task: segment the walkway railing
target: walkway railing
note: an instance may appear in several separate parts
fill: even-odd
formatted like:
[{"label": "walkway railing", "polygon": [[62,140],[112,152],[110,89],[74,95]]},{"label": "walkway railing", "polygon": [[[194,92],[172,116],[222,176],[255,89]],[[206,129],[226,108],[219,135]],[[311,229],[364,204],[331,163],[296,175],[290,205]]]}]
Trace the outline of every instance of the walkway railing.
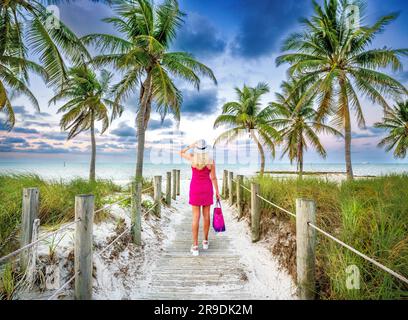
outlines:
[{"label": "walkway railing", "polygon": [[260,239],[260,209],[259,200],[263,201],[296,219],[296,254],[297,282],[299,290],[299,297],[302,299],[314,299],[316,291],[315,266],[316,238],[316,231],[333,241],[356,254],[377,267],[393,276],[408,285],[408,278],[394,271],[351,246],[342,241],[316,225],[316,206],[314,200],[302,199],[296,199],[296,213],[291,212],[263,197],[260,193],[260,185],[252,181],[250,190],[243,183],[243,175],[238,175],[234,180],[234,173],[224,170],[222,187],[222,194],[224,198],[229,200],[230,205],[237,205],[238,219],[242,218],[243,212],[243,189],[250,194],[250,207],[251,225],[252,241],[255,242]]},{"label": "walkway railing", "polygon": [[[74,298],[80,300],[87,300],[92,299],[93,241],[92,242],[93,219],[95,214],[111,208],[116,205],[131,199],[132,211],[136,210],[131,216],[131,229],[126,229],[96,254],[102,258],[105,253],[126,234],[136,231],[136,238],[141,238],[141,224],[138,229],[134,227],[135,219],[141,221],[142,212],[137,210],[135,202],[135,189],[133,186],[132,193],[119,200],[94,210],[94,195],[79,195],[75,197],[75,220],[62,227],[41,237],[38,238],[40,222],[38,218],[40,205],[39,188],[29,188],[23,190],[23,199],[22,222],[20,230],[21,242],[20,248],[0,258],[0,265],[14,258],[19,258],[20,268],[24,274],[19,283],[26,281],[33,281],[32,276],[36,269],[37,255],[36,248],[39,243],[46,240],[75,226],[74,259],[74,274],[47,299],[52,300],[56,298],[74,281]],[[153,189],[154,204],[142,214],[146,215],[153,211],[156,215],[160,216],[162,201],[169,207],[172,201],[180,194],[180,170],[174,170],[166,173],[166,191],[162,191],[162,176],[155,176],[153,180],[153,186],[142,190],[143,194]],[[133,233],[133,241],[135,242],[135,234]],[[29,286],[34,285],[29,282]]]}]

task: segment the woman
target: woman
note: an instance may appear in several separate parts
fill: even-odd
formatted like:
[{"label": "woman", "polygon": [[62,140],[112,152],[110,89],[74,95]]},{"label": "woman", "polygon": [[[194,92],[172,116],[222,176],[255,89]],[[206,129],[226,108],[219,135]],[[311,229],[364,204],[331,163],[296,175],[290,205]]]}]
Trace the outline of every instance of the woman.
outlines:
[{"label": "woman", "polygon": [[[218,201],[220,198],[214,161],[209,157],[208,148],[205,140],[200,140],[195,143],[183,149],[180,153],[181,157],[185,158],[191,163],[192,171],[192,177],[190,185],[189,200],[189,204],[192,205],[193,217],[192,225],[193,243],[191,250],[193,256],[199,256],[198,242],[198,238],[200,214],[200,209],[202,211],[204,222],[204,239],[202,244],[203,250],[207,250],[209,246],[208,234],[210,227],[210,208],[213,203],[214,188],[215,190],[216,197]],[[189,149],[193,149],[193,153],[187,153]]]}]

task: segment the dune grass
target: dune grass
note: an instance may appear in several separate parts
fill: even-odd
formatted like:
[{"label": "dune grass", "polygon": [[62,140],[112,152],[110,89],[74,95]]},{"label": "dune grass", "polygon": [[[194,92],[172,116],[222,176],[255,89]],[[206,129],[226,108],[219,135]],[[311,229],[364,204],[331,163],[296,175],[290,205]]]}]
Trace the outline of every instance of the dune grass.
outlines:
[{"label": "dune grass", "polygon": [[[93,183],[81,178],[76,178],[69,181],[45,180],[36,175],[30,174],[0,174],[0,249],[0,255],[4,254],[11,250],[15,249],[17,242],[16,234],[19,230],[19,226],[21,222],[22,198],[22,194],[23,188],[34,187],[38,187],[40,191],[40,205],[39,216],[42,226],[53,227],[65,222],[72,221],[75,214],[74,210],[75,196],[81,194],[91,194],[95,195],[95,207],[99,208],[107,203],[106,197],[111,194],[116,192],[120,192],[121,188],[110,181],[106,180],[98,180]],[[106,212],[103,211],[96,214],[95,221],[98,222],[106,217]]]},{"label": "dune grass", "polygon": [[[261,193],[264,197],[295,213],[295,199],[301,197],[315,199],[317,207],[317,222],[320,227],[352,246],[402,275],[408,276],[408,175],[392,175],[378,178],[350,181],[339,184],[313,178],[307,178],[302,180],[292,179],[281,180],[271,177],[258,177],[253,179],[260,183]],[[317,251],[318,285],[320,298],[325,299],[402,299],[408,297],[408,287],[397,279],[322,235],[318,234]],[[295,220],[277,209],[261,201],[262,211],[261,227],[264,233],[270,226],[269,220],[274,217],[291,225],[294,232]],[[347,268],[353,265],[357,266],[360,273],[360,290],[350,290],[346,288],[346,282],[351,270]],[[250,202],[249,193],[244,192],[246,205]]]}]

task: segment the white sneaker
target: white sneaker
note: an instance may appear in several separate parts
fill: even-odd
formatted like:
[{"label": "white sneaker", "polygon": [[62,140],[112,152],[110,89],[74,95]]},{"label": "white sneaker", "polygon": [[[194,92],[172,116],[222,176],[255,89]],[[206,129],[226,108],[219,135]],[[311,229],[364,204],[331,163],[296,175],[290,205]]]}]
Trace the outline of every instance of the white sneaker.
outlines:
[{"label": "white sneaker", "polygon": [[208,250],[209,246],[209,241],[207,240],[203,240],[202,244],[203,248],[203,250]]},{"label": "white sneaker", "polygon": [[199,255],[199,251],[198,246],[194,246],[194,244],[191,248],[191,250],[190,250],[193,256],[197,256]]}]

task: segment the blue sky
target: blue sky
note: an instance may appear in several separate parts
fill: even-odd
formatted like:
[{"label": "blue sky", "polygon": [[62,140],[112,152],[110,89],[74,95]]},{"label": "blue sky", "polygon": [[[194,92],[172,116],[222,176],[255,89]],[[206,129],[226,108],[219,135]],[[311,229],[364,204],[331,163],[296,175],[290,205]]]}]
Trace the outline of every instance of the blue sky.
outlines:
[{"label": "blue sky", "polygon": [[[299,18],[310,14],[312,10],[311,0],[288,0],[284,1],[266,0],[231,0],[215,1],[181,0],[180,5],[186,14],[185,22],[172,46],[172,50],[182,50],[190,52],[213,69],[218,81],[218,87],[208,80],[203,80],[200,93],[182,81],[176,81],[184,96],[181,121],[178,128],[173,118],[168,117],[163,124],[157,114],[152,114],[152,118],[147,136],[147,150],[162,147],[170,141],[175,141],[182,145],[190,143],[197,139],[204,137],[211,143],[223,129],[213,130],[212,126],[224,103],[235,99],[233,87],[245,84],[253,86],[262,80],[271,86],[271,93],[265,96],[263,100],[264,105],[274,99],[274,92],[278,92],[281,81],[285,79],[287,66],[276,67],[275,58],[279,55],[281,42],[288,34],[300,28]],[[41,113],[37,113],[24,98],[17,98],[12,102],[16,106],[17,122],[15,129],[9,134],[0,123],[0,159],[31,157],[46,157],[87,159],[89,153],[89,138],[87,134],[81,134],[73,141],[66,141],[66,134],[59,130],[59,117],[56,113],[58,105],[48,107],[48,102],[53,92],[38,78],[34,76],[31,79],[31,87],[41,104]],[[114,121],[106,134],[97,137],[98,153],[106,158],[114,156],[132,159],[135,154],[135,112],[137,104],[137,95],[126,102],[126,110],[122,117]],[[79,35],[97,32],[113,33],[112,27],[100,20],[113,14],[109,6],[85,0],[80,0],[59,5],[61,19]],[[408,25],[408,2],[404,0],[368,0],[368,5],[364,20],[368,23],[389,12],[400,12],[399,18],[387,28],[385,32],[376,38],[373,47],[381,47],[385,46],[399,48],[406,46]],[[384,133],[371,127],[373,123],[380,120],[382,116],[381,108],[362,98],[368,129],[362,130],[353,123],[353,160],[357,162],[371,161],[384,162],[395,162],[391,155],[376,147]],[[343,162],[343,141],[330,136],[322,136],[322,140],[328,152],[327,162]],[[323,161],[312,150],[306,154],[306,161],[315,162]],[[394,75],[406,85],[408,81],[407,71]],[[121,75],[115,75],[115,81],[119,80]],[[406,58],[403,65],[408,66]]]}]

